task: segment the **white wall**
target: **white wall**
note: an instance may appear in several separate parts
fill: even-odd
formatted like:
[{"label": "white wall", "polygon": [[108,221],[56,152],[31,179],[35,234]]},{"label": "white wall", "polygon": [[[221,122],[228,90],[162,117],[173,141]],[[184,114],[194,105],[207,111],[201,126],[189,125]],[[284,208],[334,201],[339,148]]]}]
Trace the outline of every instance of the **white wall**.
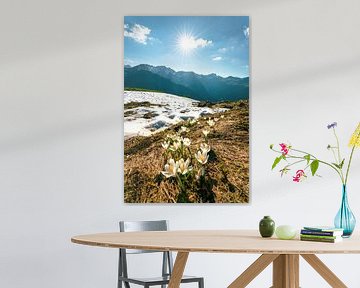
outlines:
[{"label": "white wall", "polygon": [[[325,126],[332,121],[337,121],[344,148],[359,118],[360,64],[359,10],[360,2],[356,0],[346,1],[307,0],[297,1],[224,0],[220,1],[135,1],[107,0],[20,1],[4,0],[0,13],[0,287],[18,288],[57,287],[116,287],[116,250],[79,246],[70,243],[70,236],[77,234],[117,230],[117,221],[121,219],[170,219],[173,229],[218,229],[257,228],[258,221],[264,215],[272,215],[278,224],[330,224],[340,203],[340,183],[330,171],[321,169],[322,178],[296,184],[269,171],[274,156],[268,149],[269,144],[287,140],[328,157],[325,147],[332,138]],[[251,78],[252,82],[251,111],[251,204],[245,205],[123,205],[123,188],[122,65],[122,27],[124,15],[165,15],[251,15]],[[187,272],[205,276],[207,288],[225,288],[256,256],[194,254],[190,257]],[[360,287],[360,279],[355,271],[360,256],[321,256],[350,287]],[[349,185],[350,199],[355,215],[360,216],[359,174],[360,170],[360,152],[356,156]],[[300,274],[302,287],[328,287],[303,261]],[[269,287],[271,272],[268,268],[250,287]],[[136,265],[146,270],[144,263],[135,258]]]}]

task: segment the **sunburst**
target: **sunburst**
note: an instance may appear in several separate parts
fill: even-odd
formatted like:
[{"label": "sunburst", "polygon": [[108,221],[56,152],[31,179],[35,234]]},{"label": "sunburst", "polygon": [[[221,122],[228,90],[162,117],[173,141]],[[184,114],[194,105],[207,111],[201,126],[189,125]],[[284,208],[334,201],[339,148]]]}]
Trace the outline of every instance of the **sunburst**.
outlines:
[{"label": "sunburst", "polygon": [[176,43],[177,48],[183,55],[187,56],[192,54],[197,46],[195,37],[189,32],[184,31],[184,32],[179,33],[177,38]]}]

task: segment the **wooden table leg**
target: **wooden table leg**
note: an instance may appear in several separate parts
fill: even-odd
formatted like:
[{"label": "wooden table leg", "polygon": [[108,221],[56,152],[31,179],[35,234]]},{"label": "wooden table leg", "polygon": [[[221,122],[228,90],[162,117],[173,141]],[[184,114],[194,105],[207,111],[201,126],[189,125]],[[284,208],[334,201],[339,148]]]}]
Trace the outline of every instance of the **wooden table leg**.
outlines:
[{"label": "wooden table leg", "polygon": [[176,258],[173,269],[168,287],[169,288],[179,288],[186,264],[188,258],[189,252],[178,252]]},{"label": "wooden table leg", "polygon": [[228,288],[244,288],[271,263],[280,255],[274,254],[264,254],[261,256],[244,271],[239,277],[228,286]]},{"label": "wooden table leg", "polygon": [[273,288],[299,288],[299,255],[287,254],[281,254],[278,258],[274,260],[273,265]]},{"label": "wooden table leg", "polygon": [[347,286],[329,269],[316,255],[312,254],[302,254],[301,256],[316,270],[331,287],[338,288],[347,288]]}]

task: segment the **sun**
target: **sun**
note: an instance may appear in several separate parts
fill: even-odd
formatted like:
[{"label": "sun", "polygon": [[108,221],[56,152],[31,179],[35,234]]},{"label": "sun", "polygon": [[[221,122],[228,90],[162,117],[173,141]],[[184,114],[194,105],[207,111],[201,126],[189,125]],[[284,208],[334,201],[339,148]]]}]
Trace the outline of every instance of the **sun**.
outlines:
[{"label": "sun", "polygon": [[178,50],[184,55],[189,55],[193,52],[196,47],[196,41],[194,36],[190,33],[186,32],[183,32],[178,35],[176,43]]}]

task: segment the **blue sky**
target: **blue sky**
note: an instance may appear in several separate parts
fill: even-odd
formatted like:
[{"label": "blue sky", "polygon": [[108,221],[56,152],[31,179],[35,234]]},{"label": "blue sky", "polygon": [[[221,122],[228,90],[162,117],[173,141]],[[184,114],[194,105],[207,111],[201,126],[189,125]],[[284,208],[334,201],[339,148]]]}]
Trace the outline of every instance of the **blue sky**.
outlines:
[{"label": "blue sky", "polygon": [[178,71],[193,71],[200,74],[206,74],[215,73],[224,77],[230,76],[243,77],[249,77],[249,17],[244,16],[150,16],[126,16],[124,19],[124,64],[134,66],[140,64],[148,64],[156,66],[164,65]]}]

